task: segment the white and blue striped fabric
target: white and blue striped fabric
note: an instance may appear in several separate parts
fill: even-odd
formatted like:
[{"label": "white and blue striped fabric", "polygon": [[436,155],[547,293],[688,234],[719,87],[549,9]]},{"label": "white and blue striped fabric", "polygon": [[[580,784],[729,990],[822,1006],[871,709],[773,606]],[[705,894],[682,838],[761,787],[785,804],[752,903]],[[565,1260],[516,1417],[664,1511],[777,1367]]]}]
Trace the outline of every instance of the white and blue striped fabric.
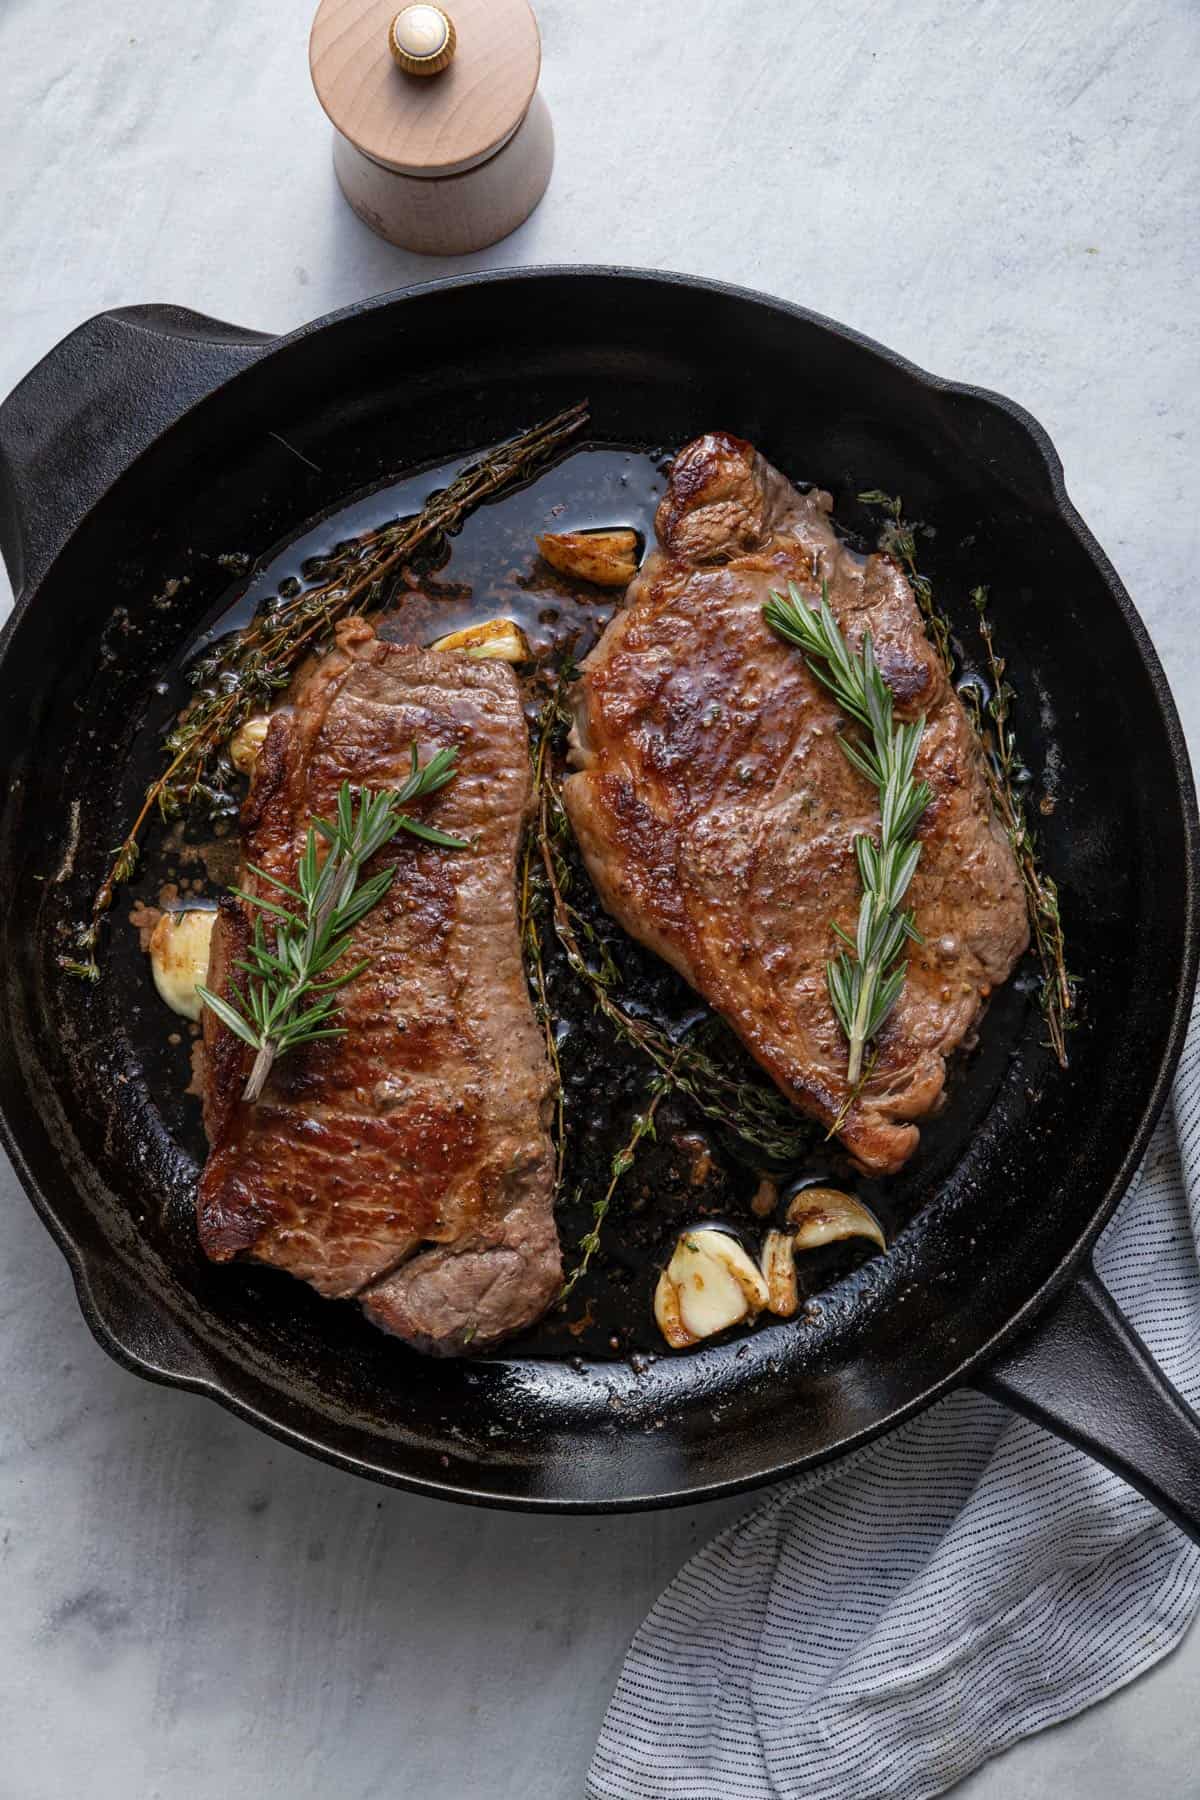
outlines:
[{"label": "white and blue striped fabric", "polygon": [[[983,1397],[962,1392],[839,1465],[781,1488],[694,1558],[664,1593],[633,1641],[609,1709],[589,1775],[588,1800],[928,1800],[1008,1746],[1091,1705],[1142,1673],[1180,1642],[1200,1602],[1200,1551],[1129,1487],[1087,1457]],[[1200,1402],[1200,1031],[1195,1017],[1172,1097],[1138,1177],[1103,1238],[1096,1260],[1101,1274],[1173,1381],[1195,1406]]]}]

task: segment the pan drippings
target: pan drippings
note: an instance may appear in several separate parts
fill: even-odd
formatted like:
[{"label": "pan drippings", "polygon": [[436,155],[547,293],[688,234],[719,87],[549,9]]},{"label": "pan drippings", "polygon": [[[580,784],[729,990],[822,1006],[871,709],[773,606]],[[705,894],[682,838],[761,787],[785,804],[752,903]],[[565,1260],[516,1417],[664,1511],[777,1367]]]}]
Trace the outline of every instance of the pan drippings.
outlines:
[{"label": "pan drippings", "polygon": [[[564,1307],[556,1307],[516,1346],[520,1353],[565,1358],[654,1354],[662,1348],[653,1320],[653,1285],[681,1230],[718,1221],[756,1244],[775,1220],[763,1213],[764,1175],[775,1184],[778,1216],[800,1180],[853,1186],[880,1217],[890,1238],[931,1194],[964,1138],[988,1108],[1025,1011],[1026,999],[1015,984],[997,996],[981,1051],[952,1074],[953,1094],[945,1115],[924,1129],[921,1150],[905,1173],[885,1186],[862,1180],[814,1126],[809,1153],[790,1165],[771,1164],[678,1091],[659,1095],[652,1134],[644,1134],[614,1191],[596,1255]],[[537,670],[522,677],[532,718],[561,659],[587,653],[621,596],[555,570],[536,553],[538,535],[613,526],[631,528],[645,543],[664,487],[665,451],[578,450],[531,485],[473,513],[437,566],[414,569],[378,623],[381,637],[421,645],[482,620],[510,617],[525,635]],[[565,1268],[572,1271],[618,1160],[655,1093],[654,1068],[622,1041],[575,973],[547,917],[541,931],[543,961],[563,1078],[565,1153],[557,1216]],[[175,1138],[200,1167],[206,1149],[192,1084],[191,1043],[159,1007],[127,917],[131,906],[155,905],[167,883],[198,901],[226,883],[234,824],[227,818],[160,831],[149,840],[142,867],[119,909],[113,978],[138,983],[135,1036],[149,1093]],[[612,969],[623,1008],[677,1040],[701,1041],[719,1064],[749,1083],[763,1080],[730,1034],[679,976],[628,938],[603,911],[570,841],[563,848],[571,900],[587,940],[587,953]],[[320,576],[322,557],[371,526],[415,510],[453,471],[436,469],[358,499],[276,552],[231,591],[187,649],[163,693],[164,714],[188,697],[183,673],[192,660],[275,596]],[[844,1247],[801,1266],[800,1308],[838,1303],[836,1297],[814,1298],[861,1262],[861,1251]],[[148,774],[152,771],[153,733],[143,733]]]}]

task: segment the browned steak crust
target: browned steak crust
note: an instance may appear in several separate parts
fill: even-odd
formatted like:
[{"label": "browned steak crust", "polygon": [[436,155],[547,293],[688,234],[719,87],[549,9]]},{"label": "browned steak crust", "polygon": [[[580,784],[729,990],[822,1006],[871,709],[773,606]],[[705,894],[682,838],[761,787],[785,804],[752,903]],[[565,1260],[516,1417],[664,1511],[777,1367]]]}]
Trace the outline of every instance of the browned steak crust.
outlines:
[{"label": "browned steak crust", "polygon": [[[197,1196],[201,1243],[216,1261],[242,1255],[288,1270],[330,1297],[359,1296],[372,1320],[428,1350],[451,1354],[497,1342],[533,1322],[553,1298],[562,1276],[553,1216],[554,1159],[547,1126],[551,1076],[522,971],[515,902],[515,862],[530,793],[527,734],[513,672],[500,663],[388,644],[354,620],[270,727],[242,816],[243,860],[291,883],[310,819],[332,814],[341,781],[375,790],[401,786],[414,740],[424,761],[440,746],[458,746],[459,772],[451,784],[422,806],[422,816],[471,846],[459,853],[428,846],[402,832],[370,866],[398,865],[393,887],[355,930],[352,955],[371,963],[339,996],[345,1036],[299,1049],[278,1062],[257,1105],[240,1100],[250,1054],[207,1009],[205,1116],[211,1150]],[[209,984],[223,994],[249,929],[245,904],[229,899],[214,930]],[[241,886],[264,887],[244,869]]]},{"label": "browned steak crust", "polygon": [[589,871],[606,906],[629,932],[674,965],[725,1018],[786,1095],[828,1125],[846,1106],[846,1046],[828,1000],[823,967],[835,948],[831,920],[853,931],[859,895],[853,838],[878,829],[877,796],[838,748],[843,717],[799,654],[768,631],[761,614],[770,590],[793,581],[815,602],[827,580],[831,607],[852,648],[869,628],[900,717],[927,716],[916,772],[932,786],[933,799],[921,824],[922,860],[910,893],[925,944],[912,950],[904,995],[880,1037],[873,1073],[838,1133],[860,1167],[882,1173],[899,1169],[918,1143],[915,1121],[935,1110],[943,1090],[946,1057],[968,1036],[992,987],[1005,980],[1029,941],[1022,889],[1010,847],[992,811],[978,742],[925,632],[905,576],[885,555],[859,556],[838,541],[825,493],[800,494],[742,440],[712,433],[681,451],[657,516],[658,540],[620,610],[582,667],[566,805]]}]

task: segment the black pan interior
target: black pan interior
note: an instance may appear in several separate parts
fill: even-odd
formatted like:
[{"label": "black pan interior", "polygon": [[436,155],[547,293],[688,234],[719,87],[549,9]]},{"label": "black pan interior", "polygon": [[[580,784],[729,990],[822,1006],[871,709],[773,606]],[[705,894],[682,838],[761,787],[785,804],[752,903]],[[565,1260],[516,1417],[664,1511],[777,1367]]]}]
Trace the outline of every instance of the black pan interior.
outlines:
[{"label": "black pan interior", "polygon": [[[207,1390],[296,1442],[366,1473],[463,1498],[577,1507],[662,1503],[752,1483],[829,1455],[884,1426],[963,1373],[1098,1229],[1151,1122],[1190,969],[1192,815],[1177,725],[1156,664],[1112,574],[1066,507],[1052,453],[1024,418],[991,398],[933,382],[874,348],[791,309],[698,284],[588,272],[469,282],[366,307],[284,342],[171,429],[85,521],[11,631],[0,669],[0,752],[5,767],[1,1104],[20,1169],[71,1256],[89,1316],[107,1345],[143,1371]],[[607,445],[665,449],[718,424],[748,437],[794,478],[829,486],[845,523],[867,529],[857,492],[881,486],[936,529],[921,554],[965,648],[974,644],[969,587],[986,579],[1020,707],[1022,738],[1037,789],[1055,798],[1039,825],[1062,898],[1072,967],[1085,997],[1065,1076],[1044,1050],[1039,1014],[1016,992],[1000,1008],[983,1103],[950,1152],[929,1158],[895,1249],[832,1289],[816,1315],[683,1357],[637,1362],[514,1354],[477,1364],[430,1364],[280,1277],[210,1268],[193,1248],[178,1152],[140,1072],[128,984],[65,982],[54,961],[135,801],[159,684],[230,587],[230,556],[260,556],[357,492],[487,445],[584,394],[591,398],[596,439]]]}]

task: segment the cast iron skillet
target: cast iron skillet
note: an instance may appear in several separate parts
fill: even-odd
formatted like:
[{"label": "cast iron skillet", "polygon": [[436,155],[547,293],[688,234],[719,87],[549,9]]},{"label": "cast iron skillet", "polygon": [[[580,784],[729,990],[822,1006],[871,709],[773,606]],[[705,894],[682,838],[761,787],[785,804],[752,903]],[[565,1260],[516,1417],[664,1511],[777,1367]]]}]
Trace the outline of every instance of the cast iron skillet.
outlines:
[{"label": "cast iron skillet", "polygon": [[[1200,1422],[1168,1384],[1090,1269],[1089,1253],[1144,1150],[1180,1051],[1196,975],[1196,803],[1180,726],[1157,658],[1118,578],[1068,501],[1056,453],[1035,420],[1003,398],[938,380],[847,330],[782,302],[685,277],[569,268],[475,276],[375,299],[277,340],[169,307],[138,307],[95,317],[52,351],[0,409],[0,539],[19,599],[0,651],[0,972],[0,1119],[19,1178],[70,1262],[86,1320],[109,1353],[141,1375],[207,1394],[287,1442],[362,1475],[448,1498],[534,1509],[595,1510],[671,1504],[752,1487],[843,1454],[964,1382],[986,1388],[1104,1459],[1200,1538]],[[55,969],[56,925],[80,912],[135,797],[126,762],[159,677],[228,581],[223,553],[264,550],[348,493],[396,472],[489,445],[586,393],[599,439],[671,446],[718,424],[746,436],[793,476],[830,486],[841,509],[865,485],[903,494],[908,511],[938,525],[928,552],[944,600],[986,573],[1018,690],[1042,715],[1029,750],[1061,756],[1060,804],[1043,829],[1086,1002],[1067,1075],[1043,1051],[1035,1008],[982,1123],[899,1240],[805,1328],[781,1326],[643,1369],[509,1357],[480,1363],[428,1363],[285,1279],[210,1268],[196,1252],[176,1156],[131,1063],[123,985],[66,982]],[[81,801],[79,842],[70,841],[71,801]]]}]

